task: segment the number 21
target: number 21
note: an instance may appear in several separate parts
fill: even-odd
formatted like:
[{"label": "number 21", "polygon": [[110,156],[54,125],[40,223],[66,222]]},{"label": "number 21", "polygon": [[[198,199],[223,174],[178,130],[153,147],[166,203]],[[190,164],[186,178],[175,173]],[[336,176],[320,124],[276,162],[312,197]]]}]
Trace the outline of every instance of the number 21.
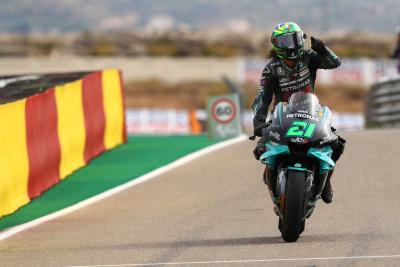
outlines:
[{"label": "number 21", "polygon": [[316,127],[316,124],[314,123],[309,123],[301,121],[295,121],[297,122],[293,122],[286,135],[288,137],[301,137],[310,138],[313,134]]}]

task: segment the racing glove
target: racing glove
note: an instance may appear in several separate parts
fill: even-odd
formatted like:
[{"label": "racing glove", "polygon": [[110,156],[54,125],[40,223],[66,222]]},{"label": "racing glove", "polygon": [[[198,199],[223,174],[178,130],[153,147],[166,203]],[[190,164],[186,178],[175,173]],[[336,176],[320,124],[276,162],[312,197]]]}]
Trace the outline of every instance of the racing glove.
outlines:
[{"label": "racing glove", "polygon": [[262,136],[262,132],[264,128],[268,127],[272,124],[272,120],[269,120],[269,121],[265,123],[266,122],[263,122],[258,125],[254,128],[254,135],[257,136],[261,137]]},{"label": "racing glove", "polygon": [[325,42],[320,39],[316,38],[312,36],[311,37],[311,46],[312,50],[313,50],[319,54],[323,54],[327,52]]},{"label": "racing glove", "polygon": [[254,157],[255,155],[256,160],[259,160],[261,155],[264,154],[267,150],[266,146],[265,146],[264,142],[262,142],[258,141],[256,146],[254,150],[253,151]]},{"label": "racing glove", "polygon": [[257,125],[254,129],[254,135],[257,136],[261,137],[262,135],[262,131],[264,127],[265,129],[268,125],[268,124],[264,122],[259,125]]}]

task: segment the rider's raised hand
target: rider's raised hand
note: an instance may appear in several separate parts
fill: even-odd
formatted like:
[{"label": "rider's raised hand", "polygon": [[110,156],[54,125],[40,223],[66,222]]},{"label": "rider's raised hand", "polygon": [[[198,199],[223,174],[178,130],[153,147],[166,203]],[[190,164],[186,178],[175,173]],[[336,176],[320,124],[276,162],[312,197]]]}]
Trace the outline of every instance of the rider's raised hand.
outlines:
[{"label": "rider's raised hand", "polygon": [[316,38],[312,36],[311,37],[311,46],[312,50],[316,51],[317,53],[322,54],[326,52],[326,47],[325,42],[320,39]]}]

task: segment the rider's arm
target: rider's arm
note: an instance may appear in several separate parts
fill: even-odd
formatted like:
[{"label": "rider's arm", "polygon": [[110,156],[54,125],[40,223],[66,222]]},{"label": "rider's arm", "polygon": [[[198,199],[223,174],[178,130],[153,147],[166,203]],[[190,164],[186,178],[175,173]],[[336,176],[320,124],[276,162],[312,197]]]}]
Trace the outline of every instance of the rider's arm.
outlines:
[{"label": "rider's arm", "polygon": [[325,45],[325,42],[317,38],[311,37],[312,49],[310,54],[311,62],[310,60],[311,66],[312,68],[319,69],[332,69],[336,68],[340,66],[341,62],[338,56],[331,50]]},{"label": "rider's arm", "polygon": [[318,53],[314,51],[311,52],[311,64],[315,66],[317,70],[318,69],[332,69],[336,68],[340,66],[341,62],[340,58],[331,50],[327,47],[325,47],[326,51],[322,53]]},{"label": "rider's arm", "polygon": [[274,88],[278,85],[276,77],[273,74],[269,66],[266,66],[263,71],[260,83],[258,94],[253,104],[253,108],[255,115],[253,119],[254,133],[257,137],[262,135],[262,130],[266,125],[266,120],[268,112],[269,105],[271,104],[273,98],[273,94]]}]

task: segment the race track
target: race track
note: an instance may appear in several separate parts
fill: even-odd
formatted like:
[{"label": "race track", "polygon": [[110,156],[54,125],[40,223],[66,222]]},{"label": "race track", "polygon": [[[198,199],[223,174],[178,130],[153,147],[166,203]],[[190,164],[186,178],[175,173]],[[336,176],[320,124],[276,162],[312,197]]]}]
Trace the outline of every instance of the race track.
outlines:
[{"label": "race track", "polygon": [[400,130],[376,130],[343,134],[348,141],[346,152],[337,167],[333,180],[335,199],[329,206],[320,201],[312,217],[306,222],[306,229],[297,243],[284,243],[280,237],[270,199],[261,178],[263,166],[254,160],[251,153],[254,143],[247,141],[222,149],[212,154],[200,158],[151,180],[87,207],[25,231],[0,242],[0,266],[65,266],[98,265],[131,266],[148,263],[174,263],[178,266],[367,266],[400,266],[400,176]]}]

